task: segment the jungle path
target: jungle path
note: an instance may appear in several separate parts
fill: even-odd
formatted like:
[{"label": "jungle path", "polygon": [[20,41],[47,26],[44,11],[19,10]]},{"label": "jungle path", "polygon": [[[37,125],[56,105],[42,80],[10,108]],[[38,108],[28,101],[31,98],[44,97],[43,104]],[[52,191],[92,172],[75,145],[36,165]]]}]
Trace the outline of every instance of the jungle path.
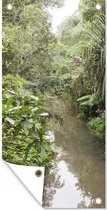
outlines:
[{"label": "jungle path", "polygon": [[[55,135],[55,145],[59,148],[57,152],[53,161],[52,166],[49,170],[46,171],[45,178],[44,190],[43,201],[43,206],[47,208],[105,208],[105,171],[104,150],[104,146],[92,133],[87,127],[85,122],[77,118],[72,112],[71,106],[71,102],[67,101],[68,100],[57,99],[57,97],[49,97],[46,102],[46,106],[47,110],[54,116],[50,119],[49,125],[49,129],[53,139]],[[101,198],[101,203],[96,203],[100,200],[97,198]]]}]

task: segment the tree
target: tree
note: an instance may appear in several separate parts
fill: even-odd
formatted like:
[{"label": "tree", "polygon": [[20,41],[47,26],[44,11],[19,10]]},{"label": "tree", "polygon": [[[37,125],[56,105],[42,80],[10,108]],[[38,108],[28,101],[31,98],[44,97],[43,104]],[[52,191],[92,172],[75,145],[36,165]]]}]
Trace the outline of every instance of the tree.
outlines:
[{"label": "tree", "polygon": [[[51,61],[52,59],[51,52],[56,42],[55,36],[52,33],[50,29],[51,27],[51,18],[49,14],[45,8],[47,6],[60,6],[62,1],[37,1],[18,1],[20,2],[13,1],[13,6],[12,11],[8,11],[6,9],[7,1],[3,1],[3,12],[7,11],[7,12],[4,16],[3,23],[3,31],[5,35],[5,37],[9,37],[10,42],[9,44],[7,43],[8,46],[11,50],[12,57],[11,55],[9,61],[6,57],[5,49],[3,52],[3,58],[4,62],[3,67],[3,74],[10,73],[16,73],[14,72],[20,73],[20,74],[29,78],[29,73],[32,78],[33,78],[37,71],[39,71],[45,74],[47,71],[48,75],[51,68]],[[6,63],[5,61],[6,58]],[[5,41],[6,42],[6,38]]]},{"label": "tree", "polygon": [[[100,1],[94,0],[95,1],[91,0],[80,0],[80,10],[82,18],[82,19],[84,22],[85,24],[87,21],[92,22],[94,19],[95,21],[96,16],[98,15],[105,14],[105,0],[98,0]],[[96,5],[99,4],[101,5],[101,9],[99,10],[96,9]]]}]

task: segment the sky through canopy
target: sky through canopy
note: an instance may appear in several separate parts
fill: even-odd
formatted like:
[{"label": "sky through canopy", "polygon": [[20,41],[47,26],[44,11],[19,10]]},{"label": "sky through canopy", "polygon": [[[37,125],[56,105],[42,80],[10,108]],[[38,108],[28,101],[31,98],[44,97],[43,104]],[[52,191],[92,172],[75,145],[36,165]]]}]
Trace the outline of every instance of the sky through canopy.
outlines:
[{"label": "sky through canopy", "polygon": [[64,5],[64,6],[59,9],[54,9],[56,8],[52,9],[49,9],[50,13],[52,14],[53,18],[52,17],[53,22],[52,24],[53,32],[56,32],[57,31],[57,27],[63,22],[66,17],[70,16],[76,12],[78,8],[80,0],[65,0]]}]

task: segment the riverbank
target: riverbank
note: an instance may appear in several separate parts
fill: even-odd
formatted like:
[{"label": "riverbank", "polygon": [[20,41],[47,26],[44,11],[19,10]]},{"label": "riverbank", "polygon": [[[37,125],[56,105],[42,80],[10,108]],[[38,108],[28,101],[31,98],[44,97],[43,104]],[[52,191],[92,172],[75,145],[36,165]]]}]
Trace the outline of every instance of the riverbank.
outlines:
[{"label": "riverbank", "polygon": [[[52,163],[52,167],[46,171],[45,180],[43,202],[43,206],[47,208],[104,208],[105,202],[104,194],[105,190],[104,191],[105,185],[105,172],[104,165],[105,167],[104,156],[104,145],[101,144],[94,134],[93,135],[86,125],[84,121],[76,118],[75,114],[73,114],[70,106],[70,102],[67,100],[58,99],[57,97],[53,98],[48,98],[46,102],[46,107],[52,115],[53,117],[55,113],[63,120],[61,122],[52,117],[49,123],[49,128],[55,136],[55,144],[59,149],[59,151],[55,157]],[[97,205],[96,200],[97,198],[101,198],[101,203]]]}]

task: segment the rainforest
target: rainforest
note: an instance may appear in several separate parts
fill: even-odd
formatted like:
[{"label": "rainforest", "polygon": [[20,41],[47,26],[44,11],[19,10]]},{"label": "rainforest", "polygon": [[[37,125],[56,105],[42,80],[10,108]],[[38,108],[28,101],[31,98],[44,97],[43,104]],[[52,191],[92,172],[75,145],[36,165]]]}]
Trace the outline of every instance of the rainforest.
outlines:
[{"label": "rainforest", "polygon": [[[82,208],[89,207],[99,207],[95,202],[96,198],[101,197],[102,201],[100,207],[104,207],[104,171],[105,149],[105,23],[105,0],[80,0],[78,10],[73,15],[66,17],[64,21],[59,25],[56,34],[52,29],[52,16],[49,12],[49,8],[61,8],[64,4],[65,0],[11,0],[11,3],[7,0],[3,0],[2,9],[3,20],[2,29],[2,88],[3,92],[2,97],[2,114],[3,118],[2,131],[2,151],[3,159],[13,164],[42,166],[46,167],[46,174],[44,196],[44,207],[60,207],[55,199],[55,193],[59,188],[64,189],[64,183],[59,183],[60,176],[58,175],[55,187],[56,191],[53,191],[52,184],[56,180],[54,170],[59,171],[68,171],[67,166],[72,173],[78,177],[78,185],[74,185],[82,190],[82,195],[86,196],[84,202],[77,201],[73,207],[78,207]],[[72,207],[70,202],[67,207]],[[100,190],[97,189],[100,183]],[[92,178],[95,181],[91,182]]]}]

